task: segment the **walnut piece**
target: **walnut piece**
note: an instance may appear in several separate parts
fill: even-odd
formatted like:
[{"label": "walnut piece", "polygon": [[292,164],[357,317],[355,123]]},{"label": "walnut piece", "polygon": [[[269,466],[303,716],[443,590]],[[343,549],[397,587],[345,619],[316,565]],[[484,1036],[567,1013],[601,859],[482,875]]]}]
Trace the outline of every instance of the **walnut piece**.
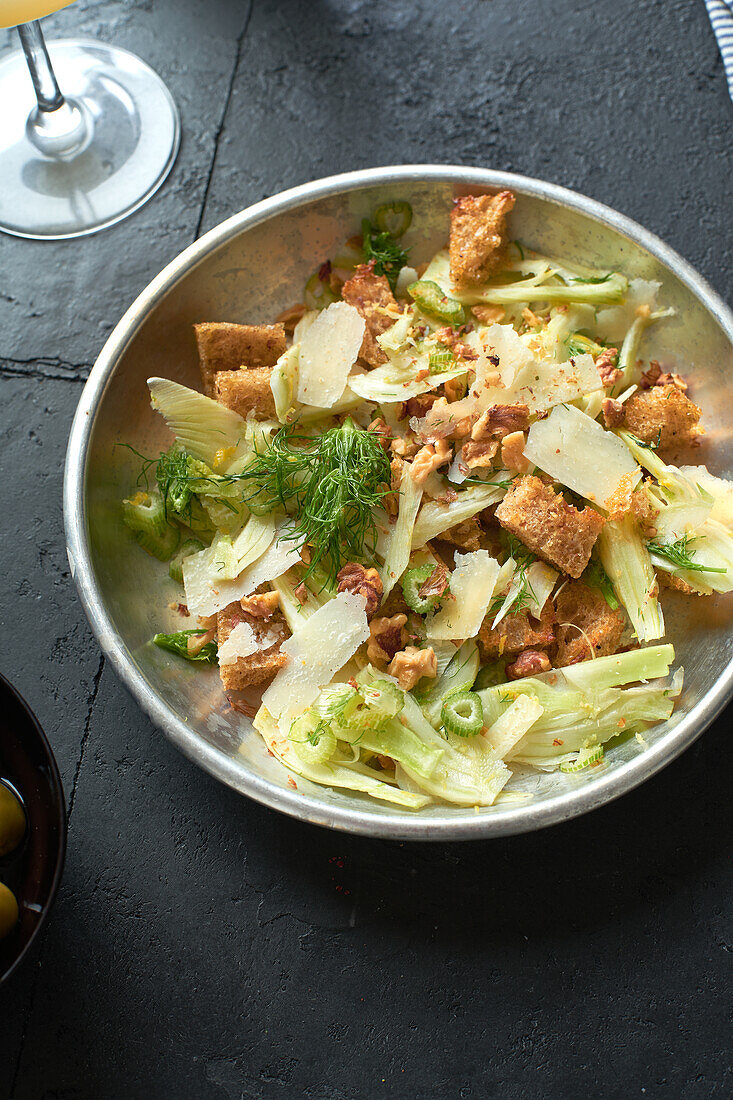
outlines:
[{"label": "walnut piece", "polygon": [[405,649],[395,654],[388,668],[388,672],[397,679],[400,686],[406,691],[412,690],[419,680],[424,677],[435,678],[437,674],[437,659],[434,651],[431,646],[423,649],[408,645]]},{"label": "walnut piece", "polygon": [[520,473],[526,473],[529,468],[529,463],[524,454],[524,449],[526,441],[524,432],[519,430],[510,433],[501,440],[501,459],[504,466],[513,471]]},{"label": "walnut piece", "polygon": [[379,606],[383,593],[383,585],[378,572],[375,568],[366,568],[360,564],[351,562],[344,565],[337,575],[337,592],[350,592],[356,595],[364,597],[367,618],[371,618]]},{"label": "walnut piece", "polygon": [[247,615],[253,618],[267,620],[271,618],[279,604],[279,593],[274,591],[256,594],[242,598],[240,602],[243,610]]},{"label": "walnut piece", "polygon": [[604,349],[595,361],[595,366],[601,378],[604,389],[613,386],[620,378],[623,374],[616,366],[617,348],[609,347]]},{"label": "walnut piece", "polygon": [[408,636],[404,628],[408,617],[402,612],[391,617],[384,617],[373,619],[370,624],[370,636],[367,646],[367,658],[376,667],[380,669],[385,668],[395,655],[404,645]]},{"label": "walnut piece", "polygon": [[442,564],[438,564],[433,571],[423,583],[418,590],[418,596],[422,599],[427,599],[433,597],[439,597],[444,594],[449,585],[449,574],[446,566]]},{"label": "walnut piece", "polygon": [[367,431],[377,436],[384,451],[389,452],[391,442],[393,438],[392,433],[384,419],[380,417],[376,417],[368,426]]},{"label": "walnut piece", "polygon": [[470,441],[463,445],[461,461],[469,470],[491,467],[493,460],[499,449],[499,442],[495,440],[484,440],[479,442]]},{"label": "walnut piece", "polygon": [[481,416],[472,428],[471,437],[472,441],[481,441],[489,439],[501,439],[508,434],[518,431],[525,431],[529,426],[529,408],[525,403],[514,405],[492,405]]},{"label": "walnut piece", "polygon": [[613,398],[604,398],[602,402],[602,410],[604,422],[607,428],[614,428],[619,426],[625,421],[625,409],[623,403]]},{"label": "walnut piece", "polygon": [[528,676],[533,676],[549,670],[551,666],[549,658],[543,651],[527,650],[520,654],[514,662],[506,666],[505,672],[509,679],[518,679]]},{"label": "walnut piece", "polygon": [[412,463],[410,473],[415,484],[420,486],[424,485],[429,475],[451,459],[451,448],[445,439],[439,439],[433,444],[428,444],[420,449]]}]

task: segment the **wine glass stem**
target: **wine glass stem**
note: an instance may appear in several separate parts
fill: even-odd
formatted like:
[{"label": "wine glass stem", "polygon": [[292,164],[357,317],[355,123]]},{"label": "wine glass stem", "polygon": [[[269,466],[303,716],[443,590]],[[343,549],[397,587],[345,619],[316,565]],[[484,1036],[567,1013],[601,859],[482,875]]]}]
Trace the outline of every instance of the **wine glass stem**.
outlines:
[{"label": "wine glass stem", "polygon": [[17,26],[18,32],[32,80],[40,111],[51,112],[60,108],[65,103],[51,64],[42,31],[38,20]]}]

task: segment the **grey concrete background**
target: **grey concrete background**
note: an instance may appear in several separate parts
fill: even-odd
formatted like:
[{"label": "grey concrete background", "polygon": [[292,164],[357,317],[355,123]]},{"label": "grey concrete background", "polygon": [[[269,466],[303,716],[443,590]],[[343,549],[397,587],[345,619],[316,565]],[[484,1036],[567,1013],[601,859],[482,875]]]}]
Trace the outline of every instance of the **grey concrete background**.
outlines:
[{"label": "grey concrete background", "polygon": [[[84,378],[110,329],[148,280],[197,235],[229,214],[284,187],[339,170],[410,161],[467,163],[523,172],[579,189],[636,218],[679,250],[731,301],[731,104],[703,0],[253,0],[81,0],[44,23],[49,38],[80,35],[115,42],[143,55],[166,79],[183,112],[183,145],[175,170],[159,195],[126,223],[86,240],[53,245],[0,238],[0,372],[3,438],[0,667],[30,700],[56,748],[70,805],[69,855],[60,897],[37,954],[0,995],[0,1096],[72,1098],[207,1097],[236,1100],[396,1098],[701,1097],[731,1095],[732,829],[730,713],[666,772],[611,807],[542,834],[487,843],[418,847],[344,837],[288,821],[222,788],[176,753],[142,715],[100,658],[69,579],[62,534],[61,483],[66,436]],[[0,52],[15,46],[10,32],[0,32]]]}]

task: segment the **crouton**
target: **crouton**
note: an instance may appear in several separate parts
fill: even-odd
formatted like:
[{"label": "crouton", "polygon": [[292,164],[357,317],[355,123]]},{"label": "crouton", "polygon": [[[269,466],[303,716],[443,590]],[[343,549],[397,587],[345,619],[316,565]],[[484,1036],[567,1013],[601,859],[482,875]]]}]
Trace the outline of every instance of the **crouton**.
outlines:
[{"label": "crouton", "polygon": [[244,367],[272,367],[286,349],[285,331],[282,324],[266,325],[244,325],[229,323],[203,323],[193,325],[199,352],[201,375],[205,394],[214,397],[214,376],[221,371],[232,371]]},{"label": "crouton", "polygon": [[593,546],[605,521],[598,513],[588,507],[580,511],[569,504],[536,476],[526,476],[516,480],[496,509],[496,518],[502,526],[516,536],[529,549],[552,565],[575,578],[580,577],[588,563]]},{"label": "crouton", "polygon": [[352,278],[345,283],[342,289],[342,298],[348,304],[356,308],[366,321],[366,329],[359,356],[373,368],[387,362],[387,357],[376,341],[376,337],[384,332],[393,325],[399,312],[399,308],[386,276],[374,274],[374,260],[369,263],[358,265]]},{"label": "crouton", "polygon": [[269,679],[287,663],[287,655],[280,652],[280,646],[289,634],[287,627],[281,615],[275,612],[270,620],[265,622],[247,614],[238,602],[234,602],[218,612],[217,619],[218,644],[225,642],[236,625],[241,622],[248,622],[257,637],[268,639],[274,635],[276,640],[266,648],[237,659],[236,663],[220,666],[220,675],[225,691],[241,690],[251,685],[261,683]]},{"label": "crouton", "polygon": [[562,586],[555,601],[557,620],[556,630],[557,652],[554,663],[556,667],[562,667],[589,659],[594,656],[605,656],[615,653],[619,646],[625,625],[625,615],[620,609],[612,610],[599,590],[590,588],[581,581],[569,581]]},{"label": "crouton", "polygon": [[213,397],[221,403],[245,418],[253,411],[256,419],[271,419],[276,417],[274,398],[270,385],[272,367],[260,367],[247,370],[220,371],[215,376]]},{"label": "crouton", "polygon": [[528,649],[536,649],[551,646],[554,642],[554,612],[551,601],[547,600],[539,620],[533,618],[526,610],[506,615],[494,629],[491,625],[496,613],[490,611],[485,618],[480,629],[477,640],[482,660],[487,661],[495,660],[503,656],[516,655]]},{"label": "crouton", "polygon": [[450,257],[450,275],[453,282],[458,285],[481,283],[493,272],[503,259],[506,247],[506,217],[515,204],[515,197],[511,191],[503,191],[495,195],[467,196],[456,199],[451,214],[449,249]]},{"label": "crouton", "polygon": [[625,403],[625,428],[643,442],[654,444],[661,451],[669,448],[694,443],[703,430],[698,425],[702,410],[690,400],[676,385],[670,383],[661,386],[656,385],[647,390],[638,390]]}]

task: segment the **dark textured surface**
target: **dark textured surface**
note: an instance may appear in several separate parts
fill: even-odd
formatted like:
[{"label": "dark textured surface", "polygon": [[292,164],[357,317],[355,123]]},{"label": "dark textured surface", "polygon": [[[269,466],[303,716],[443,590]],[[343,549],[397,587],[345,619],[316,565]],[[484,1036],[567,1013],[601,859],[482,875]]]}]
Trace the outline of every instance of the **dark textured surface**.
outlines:
[{"label": "dark textured surface", "polygon": [[243,0],[83,0],[46,22],[49,38],[76,34],[113,41],[139,52],[163,74],[182,109],[184,139],[178,163],[160,195],[128,222],[86,241],[50,245],[0,239],[0,375],[3,439],[0,667],[25,694],[53,740],[72,811],[65,881],[38,952],[0,997],[0,1096],[73,1098],[206,1097],[254,1100],[420,1097],[728,1096],[732,1093],[730,988],[733,957],[729,714],[677,763],[633,794],[587,818],[536,835],[482,844],[415,847],[343,837],[285,820],[215,784],[164,742],[102,663],[71,586],[64,552],[60,501],[63,452],[81,382],[115,321],[153,275],[200,232],[246,204],[293,184],[352,167],[409,161],[469,163],[524,172],[577,188],[632,215],[675,247],[731,300],[731,104],[703,0],[474,0],[446,4],[428,0],[255,0],[253,13]]}]

